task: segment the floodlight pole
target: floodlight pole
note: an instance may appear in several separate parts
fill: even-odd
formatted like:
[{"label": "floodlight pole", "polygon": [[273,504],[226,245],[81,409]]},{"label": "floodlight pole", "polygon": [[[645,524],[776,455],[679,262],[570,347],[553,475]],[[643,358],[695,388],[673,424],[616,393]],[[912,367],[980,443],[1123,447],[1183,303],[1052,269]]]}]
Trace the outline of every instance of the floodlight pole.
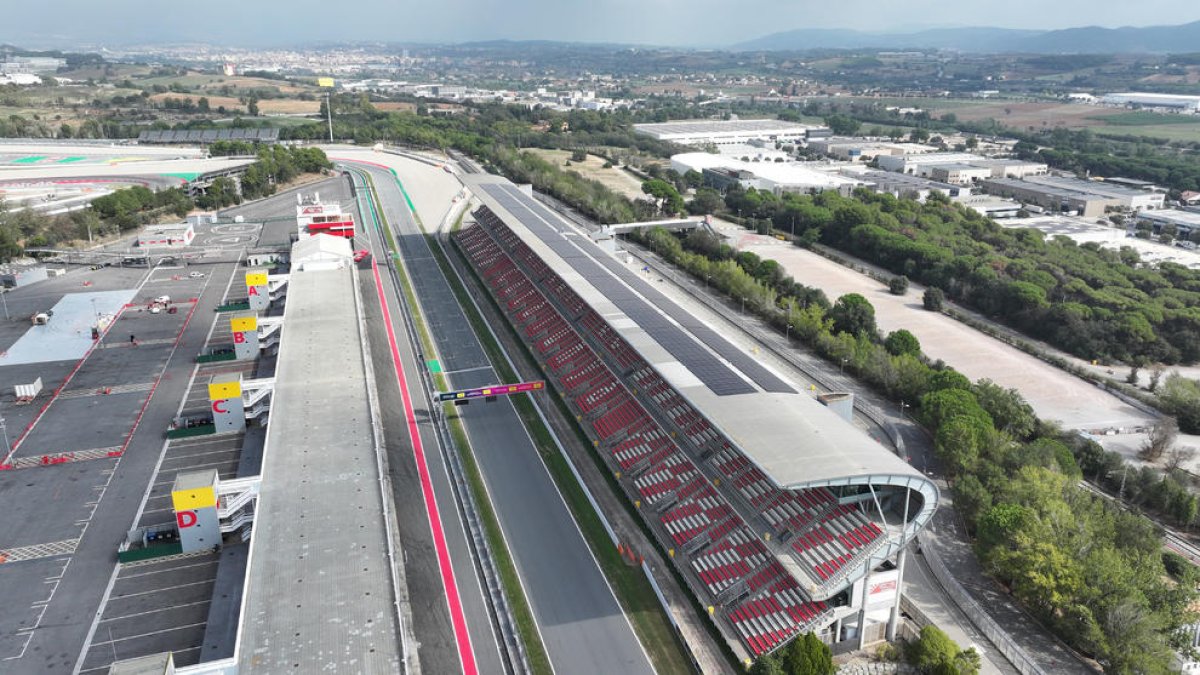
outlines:
[{"label": "floodlight pole", "polygon": [[10,319],[9,310],[8,312],[6,296],[8,292],[7,288],[0,290],[0,301],[3,305],[3,309],[6,321]]},{"label": "floodlight pole", "polygon": [[4,460],[7,460],[12,451],[7,433],[6,421],[3,416],[0,416],[0,436],[2,436],[4,443]]},{"label": "floodlight pole", "polygon": [[327,101],[327,117],[329,133],[329,138],[330,144],[334,142],[332,122],[332,105],[331,98],[332,92],[330,91],[326,93]]}]

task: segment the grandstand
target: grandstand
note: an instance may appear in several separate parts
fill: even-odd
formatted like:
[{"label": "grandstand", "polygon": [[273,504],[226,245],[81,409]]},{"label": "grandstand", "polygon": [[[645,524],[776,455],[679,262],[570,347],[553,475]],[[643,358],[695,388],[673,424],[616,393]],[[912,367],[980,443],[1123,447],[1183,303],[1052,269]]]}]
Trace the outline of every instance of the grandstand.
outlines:
[{"label": "grandstand", "polygon": [[863,630],[871,616],[864,579],[886,566],[933,516],[939,492],[929,479],[680,307],[519,187],[495,176],[469,176],[468,185],[483,205],[474,213],[476,223],[455,235],[459,246],[581,424],[608,467],[720,629],[751,657],[770,652],[810,629],[832,643]]}]

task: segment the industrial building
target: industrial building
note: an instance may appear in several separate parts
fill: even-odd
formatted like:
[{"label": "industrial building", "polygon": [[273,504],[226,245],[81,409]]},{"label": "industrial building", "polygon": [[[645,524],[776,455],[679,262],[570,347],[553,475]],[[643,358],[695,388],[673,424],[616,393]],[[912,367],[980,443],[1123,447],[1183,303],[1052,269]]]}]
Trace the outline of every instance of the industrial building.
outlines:
[{"label": "industrial building", "polygon": [[1103,96],[1100,100],[1101,104],[1120,106],[1135,106],[1172,109],[1192,113],[1200,113],[1200,96],[1131,92],[1124,93],[1114,93]]},{"label": "industrial building", "polygon": [[814,138],[808,142],[807,147],[823,154],[840,159],[867,162],[879,156],[902,156],[926,153],[934,149],[930,146],[908,143],[893,143],[877,141],[871,141],[862,138],[830,137],[828,138]]},{"label": "industrial building", "polygon": [[933,482],[800,388],[788,382],[674,302],[516,185],[490,175],[468,178],[481,204],[473,224],[455,235],[462,249],[590,438],[599,455],[700,604],[743,659],[773,652],[809,630],[834,643],[880,638],[895,627],[906,547],[935,511],[940,496]]},{"label": "industrial building", "polygon": [[765,119],[761,120],[695,120],[634,125],[635,132],[660,140],[683,145],[712,145],[746,144],[752,141],[763,141],[799,144],[813,138],[825,137],[831,134],[829,128],[777,120]]},{"label": "industrial building", "polygon": [[1113,198],[1066,188],[1026,181],[1004,178],[993,178],[982,181],[982,188],[987,194],[1012,199],[1056,212],[1073,213],[1089,218],[1102,216],[1110,210],[1120,208],[1119,202]]},{"label": "industrial building", "polygon": [[[1023,178],[1047,173],[1048,168],[1047,164],[1013,159],[990,159],[970,153],[956,153],[948,152],[894,156],[882,155],[877,158],[878,167],[885,170],[922,176],[949,183],[946,177],[956,172],[947,167],[972,167],[972,169],[958,169],[959,175],[970,175],[974,181],[986,178]],[[977,169],[988,169],[986,175]]]},{"label": "industrial building", "polygon": [[985,179],[992,177],[992,169],[988,167],[962,163],[954,163],[950,164],[940,164],[922,165],[917,175],[939,182],[957,185],[970,185]]},{"label": "industrial building", "polygon": [[752,188],[777,194],[788,193],[816,193],[832,189],[842,194],[848,194],[863,182],[852,178],[809,168],[800,163],[770,162],[748,162],[729,157],[707,153],[684,153],[671,157],[671,168],[681,174],[691,170],[702,174],[706,184],[723,190],[736,183],[747,189]]},{"label": "industrial building", "polygon": [[917,155],[900,155],[896,156],[884,155],[877,157],[878,168],[888,171],[917,175],[920,167],[931,165],[942,165],[960,163],[970,163],[984,161],[984,157],[969,153],[957,153],[946,152],[942,153],[929,153]]},{"label": "industrial building", "polygon": [[1177,232],[1176,238],[1182,240],[1191,239],[1194,234],[1200,231],[1200,213],[1196,212],[1171,209],[1161,209],[1163,210],[1144,211],[1138,212],[1137,220],[1148,223],[1152,226],[1152,230],[1156,235],[1161,234],[1164,226],[1170,225],[1175,227]]},{"label": "industrial building", "polygon": [[1122,208],[1133,211],[1138,211],[1165,208],[1165,195],[1160,192],[1152,192],[1140,189],[1133,189],[1109,182],[1054,176],[1033,176],[1026,178],[1026,182],[1100,196],[1113,200]]},{"label": "industrial building", "polygon": [[901,173],[873,170],[860,171],[842,170],[843,175],[864,181],[866,186],[877,192],[890,194],[897,197],[912,198],[924,202],[928,195],[935,192],[955,200],[970,194],[969,188]]}]

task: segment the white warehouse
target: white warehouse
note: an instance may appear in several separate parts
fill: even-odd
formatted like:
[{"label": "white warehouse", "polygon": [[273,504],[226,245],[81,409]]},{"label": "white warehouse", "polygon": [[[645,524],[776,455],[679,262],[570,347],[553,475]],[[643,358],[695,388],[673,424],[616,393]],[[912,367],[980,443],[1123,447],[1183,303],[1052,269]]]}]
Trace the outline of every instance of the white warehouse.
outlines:
[{"label": "white warehouse", "polygon": [[1156,108],[1170,108],[1192,113],[1200,114],[1200,96],[1192,95],[1179,95],[1132,92],[1125,93],[1114,93],[1106,95],[1100,99],[1101,103],[1108,105],[1130,106],[1135,105]]},{"label": "white warehouse", "polygon": [[754,120],[692,120],[662,123],[634,124],[634,132],[662,140],[684,145],[695,145],[712,144],[716,145],[745,144],[755,141],[779,142],[793,144],[802,143],[809,139],[831,135],[828,128],[770,119]]},{"label": "white warehouse", "polygon": [[831,190],[847,195],[857,186],[866,185],[865,181],[813,169],[797,163],[769,162],[747,162],[734,158],[706,153],[685,153],[671,156],[671,168],[681,174],[691,170],[703,174],[706,183],[722,189],[735,182],[745,187],[780,194],[787,192],[814,193]]}]

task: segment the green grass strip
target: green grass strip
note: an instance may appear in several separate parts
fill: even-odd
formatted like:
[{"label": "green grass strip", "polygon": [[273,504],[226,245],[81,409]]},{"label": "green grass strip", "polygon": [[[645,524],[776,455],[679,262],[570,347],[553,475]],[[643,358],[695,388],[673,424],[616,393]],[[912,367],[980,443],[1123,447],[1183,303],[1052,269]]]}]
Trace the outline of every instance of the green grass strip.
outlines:
[{"label": "green grass strip", "polygon": [[[694,672],[690,660],[684,653],[675,631],[640,567],[628,565],[614,547],[599,517],[541,419],[528,395],[509,396],[572,514],[647,652],[656,671],[661,674]],[[447,279],[472,328],[502,381],[515,382],[520,378],[509,365],[502,350],[446,258],[446,254],[432,235],[426,235],[435,258]],[[579,432],[585,447],[591,443]]]},{"label": "green grass strip", "polygon": [[[467,434],[455,406],[445,404],[444,409],[452,438],[461,459],[466,475],[502,585],[532,672],[541,675],[552,675],[553,669],[543,643],[511,555],[473,454]],[[402,265],[397,263],[396,267],[404,296],[411,309],[415,327],[426,354],[436,354],[431,337],[425,323],[410,282]],[[373,199],[371,205],[373,217],[380,223],[391,254],[398,258],[399,254],[391,229],[383,215],[376,211]],[[447,390],[444,374],[434,374],[434,381],[440,389]],[[370,183],[370,189],[374,198],[378,198],[374,183],[369,174],[364,174]]]}]

